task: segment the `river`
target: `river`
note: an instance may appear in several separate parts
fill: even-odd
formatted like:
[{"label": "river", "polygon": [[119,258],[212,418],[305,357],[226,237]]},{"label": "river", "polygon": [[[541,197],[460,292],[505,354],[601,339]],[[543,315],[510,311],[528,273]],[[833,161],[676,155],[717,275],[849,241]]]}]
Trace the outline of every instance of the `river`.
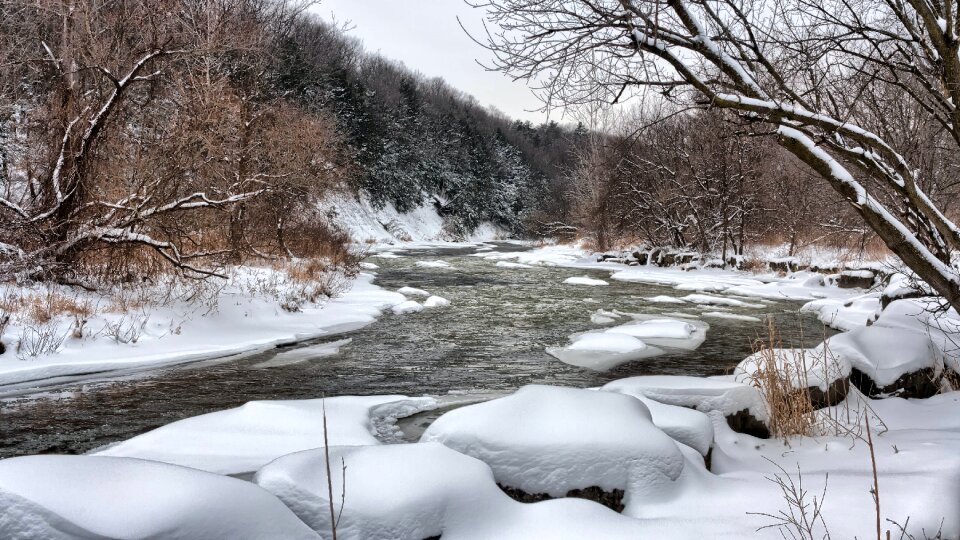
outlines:
[{"label": "river", "polygon": [[[712,375],[726,373],[751,352],[751,342],[765,332],[765,323],[711,318],[706,340],[696,351],[673,351],[665,355],[624,364],[604,373],[566,365],[545,353],[545,347],[565,345],[570,334],[594,328],[589,316],[599,308],[651,315],[670,312],[700,313],[697,307],[648,302],[644,297],[677,293],[668,287],[609,280],[609,272],[555,267],[505,268],[471,255],[476,248],[438,248],[406,251],[399,259],[370,259],[380,266],[376,283],[384,288],[417,287],[451,300],[451,306],[404,315],[385,314],[378,322],[349,334],[302,343],[296,347],[349,338],[353,340],[335,355],[272,368],[257,368],[281,349],[231,360],[188,365],[114,381],[70,385],[40,394],[23,396],[0,403],[0,457],[42,453],[79,453],[132,436],[179,419],[236,406],[251,400],[312,398],[337,395],[404,394],[409,395],[502,394],[531,383],[592,387],[626,376],[653,374]],[[764,309],[732,308],[731,313],[773,316],[785,345],[813,346],[823,340],[823,327],[814,317],[797,312],[802,302],[788,301],[768,302]],[[565,278],[584,275],[609,281],[609,286],[593,287],[561,284]],[[443,259],[453,268],[418,267],[414,262]],[[496,250],[517,251],[517,245],[497,244]]]}]

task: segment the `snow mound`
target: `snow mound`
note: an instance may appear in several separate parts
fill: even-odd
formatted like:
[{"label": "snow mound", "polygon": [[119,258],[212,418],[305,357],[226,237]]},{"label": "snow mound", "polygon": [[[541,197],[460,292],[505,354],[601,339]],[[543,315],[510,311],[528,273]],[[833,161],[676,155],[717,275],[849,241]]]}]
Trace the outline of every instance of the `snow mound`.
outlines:
[{"label": "snow mound", "polygon": [[[482,462],[436,443],[402,445],[330,447],[331,478],[334,489],[334,506],[339,509],[341,498],[344,502],[342,517],[337,528],[338,537],[362,539],[420,539],[447,534],[448,529],[473,518],[478,500],[503,505],[507,498],[496,485],[490,468]],[[278,497],[311,528],[322,533],[330,532],[329,499],[324,450],[315,449],[284,456],[267,465],[256,474],[254,482]]]},{"label": "snow mound", "polygon": [[315,539],[316,535],[273,495],[249,482],[178,466],[135,459],[85,456],[50,456],[17,457],[0,461],[0,537],[10,540],[28,540],[54,538],[106,538],[129,539],[152,538],[179,539],[207,538],[262,539],[266,538]]},{"label": "snow mound", "polygon": [[322,446],[324,438],[323,419],[325,404],[330,445],[372,445],[380,443],[374,434],[376,417],[399,416],[433,408],[437,402],[431,398],[411,398],[395,395],[381,396],[346,396],[323,399],[297,400],[254,401],[237,408],[210,413],[177,421],[95,452],[96,455],[134,457],[170,463],[223,474],[235,474],[255,471],[278,456]]},{"label": "snow mound", "polygon": [[743,410],[747,410],[762,422],[767,419],[767,410],[761,394],[755,387],[737,382],[729,378],[703,378],[688,376],[661,376],[638,376],[613,381],[603,386],[601,390],[620,393],[638,397],[645,397],[661,403],[683,407],[690,407],[702,412],[718,411],[725,415],[731,415]]},{"label": "snow mound", "polygon": [[572,365],[600,371],[606,370],[623,363],[662,354],[662,350],[649,346],[641,340],[630,335],[602,332],[589,332],[582,334],[571,336],[573,343],[565,347],[547,347],[546,352],[563,362]]},{"label": "snow mound", "polygon": [[425,290],[408,286],[397,289],[398,293],[409,296],[422,296],[426,297],[431,296],[429,292]]},{"label": "snow mound", "polygon": [[424,305],[420,304],[420,303],[413,300],[409,300],[402,302],[395,305],[391,308],[394,314],[400,315],[401,314],[406,314],[419,312],[424,309]]},{"label": "snow mound", "polygon": [[817,387],[826,392],[833,382],[848,377],[851,371],[851,363],[831,350],[818,347],[813,349],[787,348],[777,348],[755,353],[743,360],[734,370],[734,381],[751,385],[753,380],[762,381],[764,377],[764,371],[770,368],[769,364],[772,359],[774,364],[773,368],[780,374],[788,376],[792,387],[798,389],[809,387]]},{"label": "snow mound", "polygon": [[683,457],[673,440],[654,425],[648,408],[637,399],[612,393],[570,388],[532,385],[523,387],[513,395],[451,411],[438,418],[424,433],[421,442],[439,442],[489,464],[499,483],[528,492],[564,496],[569,490],[597,486],[604,490],[623,489],[628,493],[633,489],[643,489],[645,484],[658,485],[676,480],[683,468]]},{"label": "snow mound", "polygon": [[714,434],[712,421],[707,414],[690,408],[665,404],[642,396],[634,396],[646,405],[651,414],[653,423],[673,439],[696,450],[702,455],[707,455],[713,443]]},{"label": "snow mound", "polygon": [[[413,540],[441,536],[445,539],[459,540],[548,538],[552,539],[611,538],[637,538],[643,536],[642,523],[616,513],[600,505],[580,499],[560,499],[531,504],[517,503],[500,490],[489,467],[480,461],[434,442],[373,447],[332,447],[330,451],[334,506],[344,505],[337,531],[339,538],[365,540]],[[325,456],[321,450],[311,450],[283,457],[261,469],[255,477],[256,482],[279,497],[305,522],[325,537],[329,537],[329,506]]]},{"label": "snow mound", "polygon": [[849,331],[865,326],[869,320],[872,320],[880,309],[880,300],[878,294],[869,294],[857,298],[849,299],[824,299],[811,301],[801,307],[801,311],[816,313],[819,320],[826,325],[842,331]]},{"label": "snow mound", "polygon": [[427,308],[444,307],[450,305],[450,301],[448,299],[438,296],[431,296],[424,301],[423,306]]},{"label": "snow mound", "polygon": [[444,261],[440,260],[434,261],[417,261],[416,266],[428,268],[453,268],[450,264]]},{"label": "snow mound", "polygon": [[595,286],[604,286],[609,284],[605,281],[584,276],[580,276],[578,277],[572,277],[568,278],[563,281],[564,284],[578,285]]}]

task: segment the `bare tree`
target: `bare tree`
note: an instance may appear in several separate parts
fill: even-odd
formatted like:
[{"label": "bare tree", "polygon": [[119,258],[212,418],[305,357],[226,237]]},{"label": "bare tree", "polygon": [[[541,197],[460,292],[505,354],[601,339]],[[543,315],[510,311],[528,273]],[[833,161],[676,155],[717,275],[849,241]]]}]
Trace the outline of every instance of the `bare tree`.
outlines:
[{"label": "bare tree", "polygon": [[[744,119],[769,128],[783,147],[818,173],[847,201],[892,251],[954,307],[960,309],[960,276],[950,257],[960,246],[960,229],[927,192],[945,183],[943,168],[925,169],[904,144],[902,122],[917,123],[935,131],[937,144],[960,148],[960,15],[957,4],[911,0],[494,0],[486,5],[488,19],[500,29],[488,35],[488,46],[496,54],[495,67],[516,76],[540,80],[546,100],[577,104],[600,100],[615,102],[638,92],[657,90],[667,97],[734,111]],[[913,106],[890,114],[894,104],[905,101]]]}]

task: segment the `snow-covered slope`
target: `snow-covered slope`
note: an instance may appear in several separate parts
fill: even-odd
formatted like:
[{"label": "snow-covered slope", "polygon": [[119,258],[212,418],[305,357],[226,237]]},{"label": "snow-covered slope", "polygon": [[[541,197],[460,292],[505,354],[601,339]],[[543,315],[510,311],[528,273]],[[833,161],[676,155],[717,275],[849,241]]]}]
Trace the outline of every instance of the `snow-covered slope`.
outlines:
[{"label": "snow-covered slope", "polygon": [[321,206],[321,210],[325,213],[358,243],[422,242],[448,240],[486,241],[506,237],[507,233],[489,223],[483,224],[465,238],[454,233],[432,203],[428,201],[412,211],[405,213],[399,211],[389,202],[381,209],[377,209],[366,196],[355,197],[346,193],[328,198]]}]

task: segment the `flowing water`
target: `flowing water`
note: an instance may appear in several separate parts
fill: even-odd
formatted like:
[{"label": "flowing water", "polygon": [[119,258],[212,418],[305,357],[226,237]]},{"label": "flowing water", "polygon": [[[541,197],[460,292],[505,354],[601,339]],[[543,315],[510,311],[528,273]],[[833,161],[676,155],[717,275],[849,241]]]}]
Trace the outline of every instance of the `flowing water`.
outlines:
[{"label": "flowing water", "polygon": [[[386,314],[377,322],[351,334],[302,343],[298,347],[351,337],[352,342],[335,355],[267,369],[256,366],[270,359],[278,350],[231,360],[173,368],[119,381],[68,385],[52,392],[0,402],[0,457],[49,452],[78,453],[135,435],[179,419],[239,405],[251,400],[311,398],[334,395],[504,393],[530,383],[591,387],[628,376],[654,374],[712,375],[726,373],[751,352],[751,341],[765,333],[765,323],[710,318],[706,341],[696,351],[672,351],[665,355],[624,364],[604,373],[567,365],[546,354],[544,347],[566,345],[570,334],[596,328],[589,316],[599,308],[646,314],[684,312],[695,316],[703,311],[694,306],[651,303],[642,297],[686,294],[661,286],[609,280],[609,272],[555,267],[520,269],[497,267],[490,261],[470,256],[476,249],[408,250],[398,259],[374,259],[380,267],[376,283],[384,288],[417,287],[449,299],[453,305],[406,315]],[[733,308],[730,313],[774,317],[784,344],[811,346],[823,340],[823,328],[815,318],[797,313],[801,302],[768,302],[764,309]],[[611,285],[598,287],[564,285],[562,280],[579,274],[608,280]],[[414,265],[416,261],[443,259],[454,268],[425,268]],[[516,245],[498,245],[497,250],[516,251]]]}]

